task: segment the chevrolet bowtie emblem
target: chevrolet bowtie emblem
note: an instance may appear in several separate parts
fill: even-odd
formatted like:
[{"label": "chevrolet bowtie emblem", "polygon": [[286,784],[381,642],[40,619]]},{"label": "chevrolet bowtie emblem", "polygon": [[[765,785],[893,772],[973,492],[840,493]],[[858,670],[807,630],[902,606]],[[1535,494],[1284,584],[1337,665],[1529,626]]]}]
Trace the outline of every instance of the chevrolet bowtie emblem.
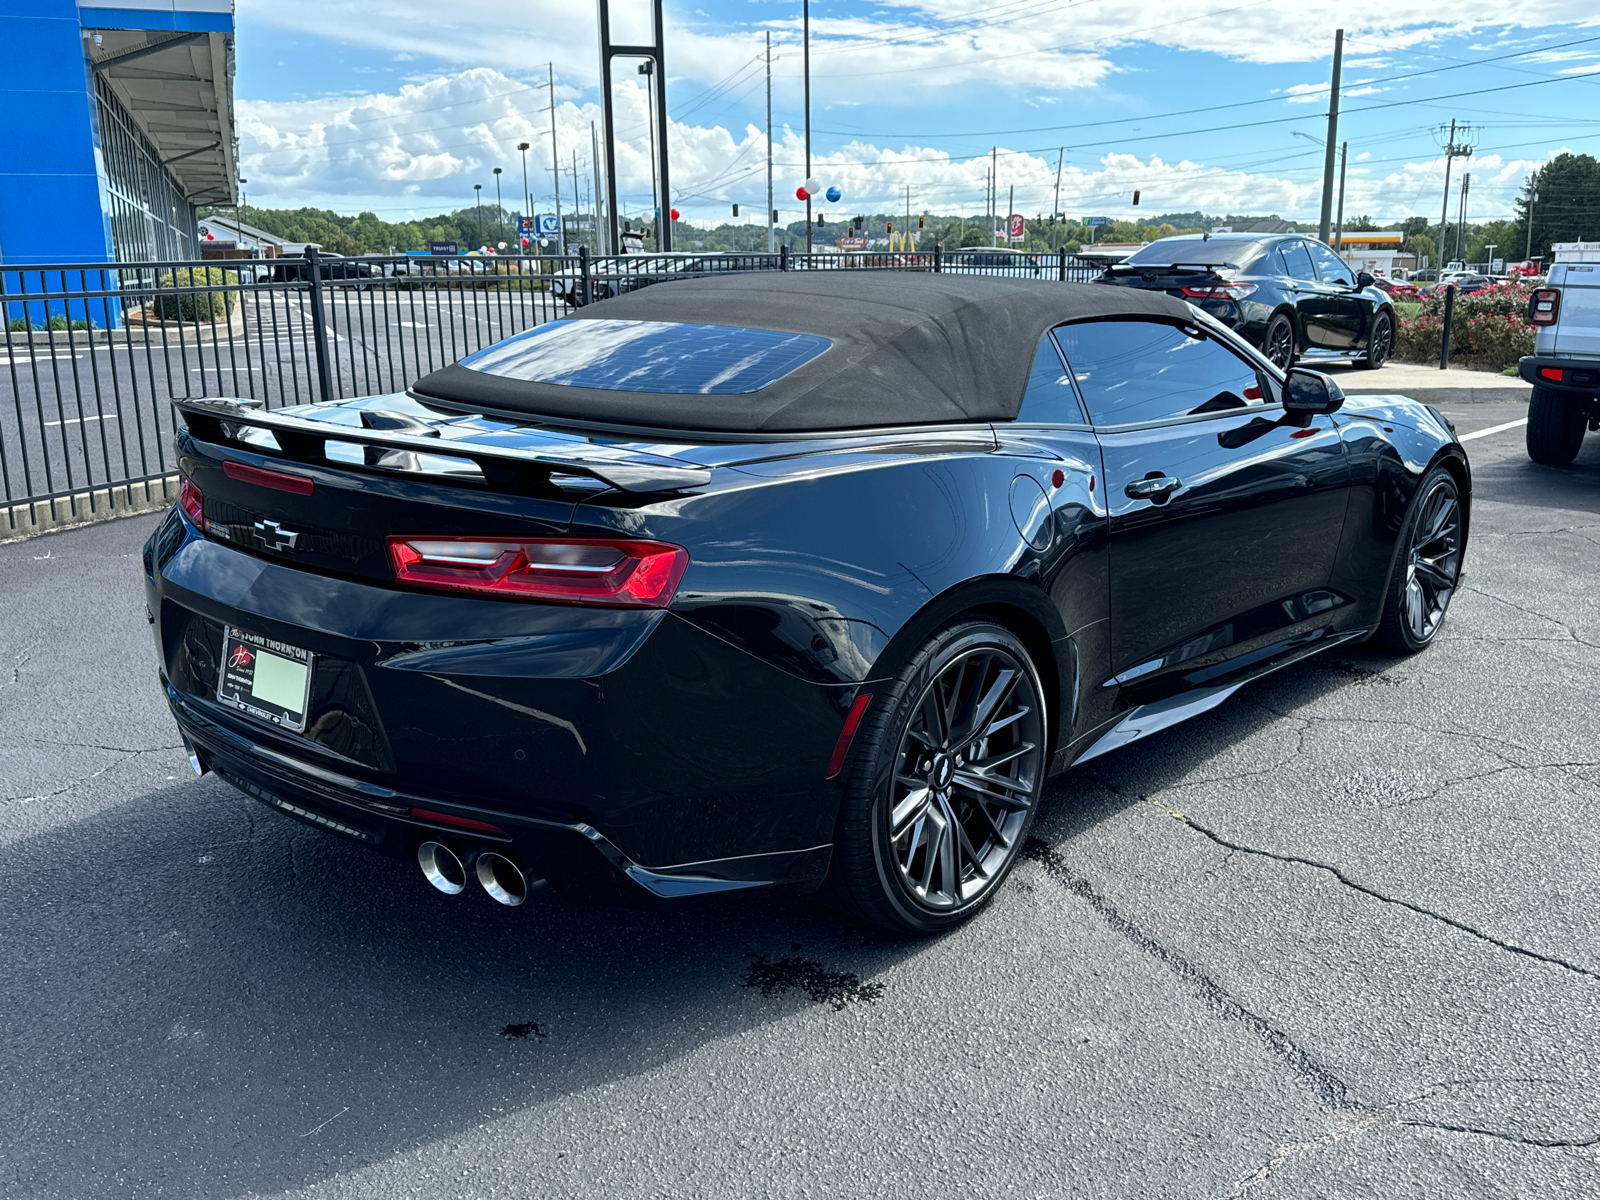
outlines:
[{"label": "chevrolet bowtie emblem", "polygon": [[264,548],[275,551],[294,550],[299,535],[298,531],[285,530],[275,521],[258,520],[254,524],[254,537]]}]

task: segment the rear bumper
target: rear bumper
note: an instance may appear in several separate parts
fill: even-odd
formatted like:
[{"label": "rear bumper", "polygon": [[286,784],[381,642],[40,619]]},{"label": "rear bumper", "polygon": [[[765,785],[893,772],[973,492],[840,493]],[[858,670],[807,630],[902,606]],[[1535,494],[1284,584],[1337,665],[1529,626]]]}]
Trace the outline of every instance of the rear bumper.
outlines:
[{"label": "rear bumper", "polygon": [[[145,547],[146,589],[168,703],[190,748],[228,782],[288,814],[395,855],[410,856],[424,839],[478,846],[495,839],[415,815],[421,809],[496,826],[514,856],[572,898],[611,902],[767,885],[817,886],[826,872],[841,792],[823,775],[856,687],[801,680],[667,611],[588,610],[416,593],[289,568],[201,537],[174,513]],[[222,625],[236,625],[315,654],[306,733],[290,733],[215,700]]]},{"label": "rear bumper", "polygon": [[[186,745],[204,767],[245,794],[296,819],[401,858],[413,859],[420,843],[437,840],[459,851],[493,850],[517,861],[534,875],[547,880],[567,899],[591,903],[635,903],[785,884],[804,891],[817,887],[829,868],[831,845],[656,868],[637,863],[591,825],[552,813],[516,812],[461,804],[454,799],[410,794],[347,776],[252,739],[249,730],[237,728],[215,706],[183,694],[162,679],[167,698]],[[469,830],[417,815],[417,810],[494,825],[502,832]]]},{"label": "rear bumper", "polygon": [[[1518,367],[1519,377],[1537,387],[1587,396],[1600,395],[1600,360],[1551,357],[1535,355],[1521,358]],[[1544,372],[1558,372],[1554,378]]]}]

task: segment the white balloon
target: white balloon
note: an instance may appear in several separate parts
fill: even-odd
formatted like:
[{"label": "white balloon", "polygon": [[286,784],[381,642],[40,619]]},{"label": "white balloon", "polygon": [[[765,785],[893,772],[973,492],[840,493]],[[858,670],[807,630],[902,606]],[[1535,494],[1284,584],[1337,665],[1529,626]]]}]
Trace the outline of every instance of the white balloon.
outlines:
[{"label": "white balloon", "polygon": [[817,178],[813,177],[805,181],[805,188],[809,195],[814,196],[821,194],[823,189],[820,182]]}]

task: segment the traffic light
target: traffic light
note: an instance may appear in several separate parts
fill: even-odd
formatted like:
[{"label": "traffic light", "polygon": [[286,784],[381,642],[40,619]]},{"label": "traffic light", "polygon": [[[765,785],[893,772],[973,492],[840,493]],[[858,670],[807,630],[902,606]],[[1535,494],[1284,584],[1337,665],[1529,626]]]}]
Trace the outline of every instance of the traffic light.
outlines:
[{"label": "traffic light", "polygon": [[739,215],[739,205],[736,203],[732,203],[732,216],[736,219]]},{"label": "traffic light", "polygon": [[919,215],[918,220],[918,229],[920,230],[925,228],[925,220],[924,216]]},{"label": "traffic light", "polygon": [[775,225],[779,224],[779,210],[774,209],[771,213],[771,223]]},{"label": "traffic light", "polygon": [[890,222],[886,222],[886,233],[893,233],[893,225],[892,221],[888,221]]},{"label": "traffic light", "polygon": [[1136,189],[1133,193],[1133,198],[1132,202],[1134,206],[1138,206],[1140,201],[1140,191]]}]

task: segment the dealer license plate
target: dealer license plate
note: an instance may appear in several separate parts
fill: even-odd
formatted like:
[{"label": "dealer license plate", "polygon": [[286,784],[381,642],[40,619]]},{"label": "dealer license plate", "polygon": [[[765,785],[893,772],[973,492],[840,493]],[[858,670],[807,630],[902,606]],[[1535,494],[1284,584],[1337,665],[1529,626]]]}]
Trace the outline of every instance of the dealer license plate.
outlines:
[{"label": "dealer license plate", "polygon": [[223,646],[223,661],[217,695],[220,702],[291,731],[304,731],[314,657],[311,652],[234,627],[226,627]]}]

